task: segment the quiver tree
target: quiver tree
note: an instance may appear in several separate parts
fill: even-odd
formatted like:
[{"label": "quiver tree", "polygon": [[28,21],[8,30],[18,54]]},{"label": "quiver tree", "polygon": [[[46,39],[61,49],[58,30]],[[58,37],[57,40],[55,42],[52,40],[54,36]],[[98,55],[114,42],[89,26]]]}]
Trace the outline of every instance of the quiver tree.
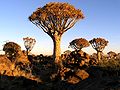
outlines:
[{"label": "quiver tree", "polygon": [[71,41],[69,47],[70,47],[76,50],[80,50],[85,47],[88,47],[90,45],[88,41],[86,39],[82,38],[77,38],[79,39],[73,39],[75,40]]},{"label": "quiver tree", "polygon": [[23,37],[24,45],[26,49],[27,57],[28,55],[28,54],[33,48],[36,42],[36,40],[32,38],[28,37],[24,38]]},{"label": "quiver tree", "polygon": [[107,53],[108,55],[108,57],[109,59],[116,58],[117,54],[115,52],[111,51]]},{"label": "quiver tree", "polygon": [[88,41],[84,38],[80,38],[72,40],[69,44],[69,48],[70,47],[74,49],[76,50],[74,51],[72,51],[69,56],[66,60],[67,60],[67,64],[75,68],[78,68],[85,65],[86,67],[87,64],[85,63],[89,62],[89,55],[86,53],[82,51],[82,48],[88,47],[90,45]]},{"label": "quiver tree", "polygon": [[6,54],[7,58],[11,60],[11,61],[15,61],[16,57],[19,57],[20,55],[19,51],[21,51],[21,47],[16,43],[12,42],[8,42],[4,45],[3,50],[4,52],[5,50],[5,56]]},{"label": "quiver tree", "polygon": [[53,53],[53,57],[55,61],[56,64],[59,65],[60,65],[61,62],[60,57],[61,51],[60,46],[61,38],[64,32],[65,32],[70,29],[70,28],[74,26],[74,25],[79,19],[83,19],[84,18],[83,14],[80,9],[75,9],[74,6],[70,5],[67,3],[51,2],[53,3],[49,3],[44,6],[39,8],[34,12],[33,12],[31,16],[29,16],[29,20],[38,27],[42,28],[42,30],[46,33],[52,38],[54,45]]},{"label": "quiver tree", "polygon": [[93,38],[93,39],[89,41],[89,42],[93,48],[97,51],[97,57],[99,62],[101,59],[101,54],[105,47],[106,45],[107,47],[108,41],[104,40],[106,39],[100,38]]}]

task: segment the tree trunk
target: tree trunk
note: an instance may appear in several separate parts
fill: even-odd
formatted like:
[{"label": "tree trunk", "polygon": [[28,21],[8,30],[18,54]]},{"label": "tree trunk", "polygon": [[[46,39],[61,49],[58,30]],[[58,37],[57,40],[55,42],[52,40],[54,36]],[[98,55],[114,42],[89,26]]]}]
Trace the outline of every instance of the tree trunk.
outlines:
[{"label": "tree trunk", "polygon": [[61,36],[54,36],[53,42],[54,44],[53,54],[53,58],[55,62],[55,64],[56,64],[61,67],[62,63],[60,58],[61,54],[61,50],[60,46],[61,40]]},{"label": "tree trunk", "polygon": [[97,51],[97,53],[98,63],[101,59],[101,52],[99,51]]},{"label": "tree trunk", "polygon": [[27,57],[28,59],[28,48],[26,51]]}]

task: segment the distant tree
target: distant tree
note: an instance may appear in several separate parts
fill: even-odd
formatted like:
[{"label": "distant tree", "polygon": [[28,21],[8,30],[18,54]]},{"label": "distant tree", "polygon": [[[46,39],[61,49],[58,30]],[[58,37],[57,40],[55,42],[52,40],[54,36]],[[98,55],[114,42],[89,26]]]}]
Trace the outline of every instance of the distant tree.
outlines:
[{"label": "distant tree", "polygon": [[92,46],[97,52],[97,57],[99,62],[101,59],[101,54],[105,47],[106,45],[107,47],[108,41],[104,40],[106,39],[100,38],[94,38],[88,42],[92,45]]},{"label": "distant tree", "polygon": [[36,42],[36,40],[32,38],[28,37],[24,38],[23,38],[25,49],[26,47],[27,57],[28,55],[28,54],[33,48]]},{"label": "distant tree", "polygon": [[75,40],[71,41],[69,47],[70,47],[76,50],[80,50],[85,47],[88,47],[90,45],[88,41],[86,39],[82,38],[77,38],[79,39],[73,39]]},{"label": "distant tree", "polygon": [[21,48],[17,43],[13,42],[6,42],[8,43],[4,44],[3,49],[4,52],[5,50],[5,54],[9,60],[10,59],[12,61],[13,61],[17,58],[15,57],[19,57],[20,56],[19,51],[21,51]]},{"label": "distant tree", "polygon": [[32,14],[29,18],[30,21],[38,27],[42,28],[43,31],[49,35],[52,39],[54,44],[53,55],[54,60],[57,65],[61,66],[61,62],[60,58],[61,52],[60,46],[61,38],[64,32],[65,32],[74,26],[74,25],[79,19],[83,19],[84,17],[82,11],[78,9],[75,9],[74,6],[68,4],[68,3],[52,2],[50,3],[49,3],[44,6],[39,8],[34,12]]},{"label": "distant tree", "polygon": [[111,51],[107,53],[109,58],[109,59],[116,58],[117,54],[115,52]]}]

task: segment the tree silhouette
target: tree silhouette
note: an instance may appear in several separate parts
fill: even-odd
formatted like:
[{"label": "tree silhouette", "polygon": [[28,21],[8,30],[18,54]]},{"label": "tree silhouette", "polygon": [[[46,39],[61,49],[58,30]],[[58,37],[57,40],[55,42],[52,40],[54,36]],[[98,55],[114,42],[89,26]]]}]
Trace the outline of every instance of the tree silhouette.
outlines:
[{"label": "tree silhouette", "polygon": [[27,57],[28,55],[28,54],[33,48],[36,42],[36,40],[32,38],[26,37],[27,38],[23,38],[24,44],[25,47],[27,52]]},{"label": "tree silhouette", "polygon": [[93,39],[88,42],[92,45],[92,46],[97,52],[97,57],[100,62],[101,58],[101,54],[105,47],[106,45],[107,47],[108,41],[104,40],[106,39],[100,38],[93,38]]},{"label": "tree silhouette", "polygon": [[49,3],[44,6],[39,8],[34,12],[33,12],[31,16],[29,16],[29,20],[38,27],[40,28],[52,38],[54,45],[53,53],[53,57],[55,61],[56,64],[59,65],[61,64],[60,56],[61,54],[60,44],[62,35],[63,35],[63,33],[70,29],[70,28],[74,26],[74,25],[79,19],[83,19],[84,17],[82,11],[78,9],[75,9],[74,6],[70,5],[67,3],[66,3],[53,2]]},{"label": "tree silhouette", "polygon": [[71,41],[69,47],[70,47],[76,50],[80,50],[85,47],[88,47],[90,45],[88,41],[86,39],[82,38],[77,38],[79,39],[73,39],[75,40]]}]

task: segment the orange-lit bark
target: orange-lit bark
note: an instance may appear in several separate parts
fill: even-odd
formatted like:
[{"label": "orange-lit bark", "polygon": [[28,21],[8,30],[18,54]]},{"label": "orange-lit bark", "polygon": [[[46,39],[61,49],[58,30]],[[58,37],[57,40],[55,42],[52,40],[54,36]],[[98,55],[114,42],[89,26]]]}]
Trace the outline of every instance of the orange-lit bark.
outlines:
[{"label": "orange-lit bark", "polygon": [[56,36],[58,35],[54,36],[53,43],[54,43],[53,56],[54,60],[57,65],[61,67],[61,58],[60,60],[61,52],[60,44],[61,42],[61,36]]},{"label": "orange-lit bark", "polygon": [[97,51],[97,53],[98,63],[101,59],[101,52]]}]

